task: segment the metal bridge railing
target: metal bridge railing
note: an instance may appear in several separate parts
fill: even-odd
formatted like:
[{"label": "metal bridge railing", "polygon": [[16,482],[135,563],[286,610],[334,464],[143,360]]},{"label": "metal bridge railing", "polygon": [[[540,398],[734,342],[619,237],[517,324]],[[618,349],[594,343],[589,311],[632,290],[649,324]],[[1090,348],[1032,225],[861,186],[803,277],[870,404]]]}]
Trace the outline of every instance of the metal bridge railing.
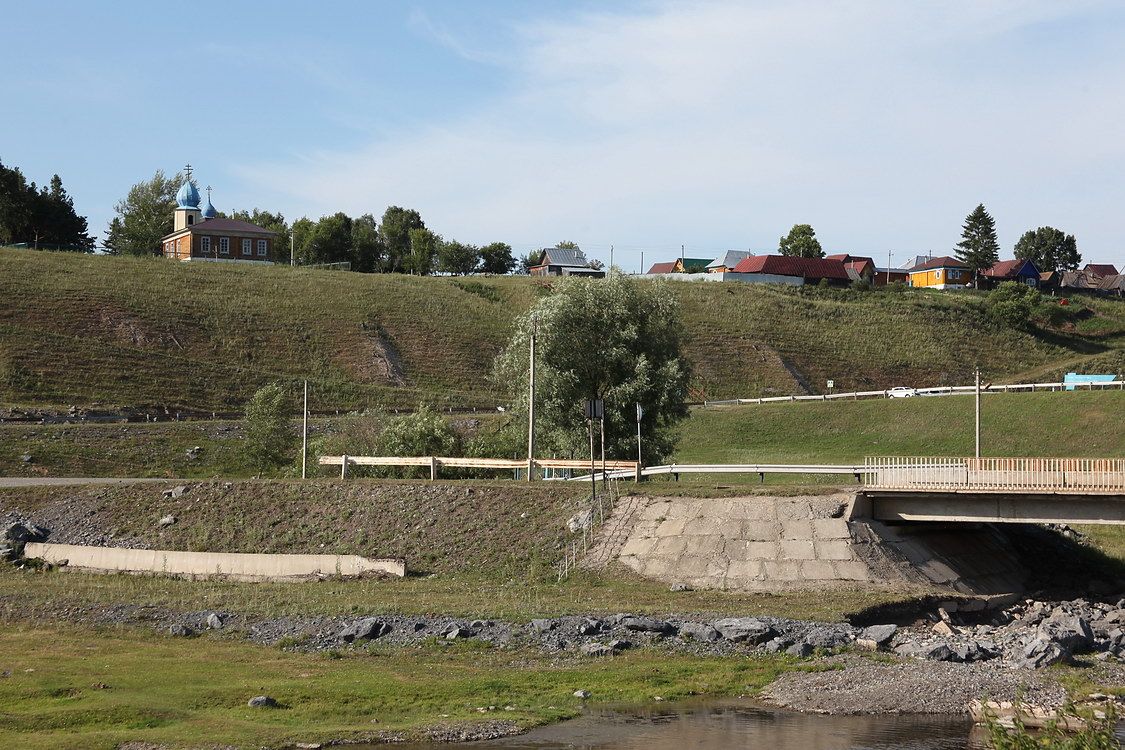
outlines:
[{"label": "metal bridge railing", "polygon": [[869,457],[865,459],[864,485],[872,489],[955,491],[1072,492],[1125,493],[1125,458],[1017,458]]}]

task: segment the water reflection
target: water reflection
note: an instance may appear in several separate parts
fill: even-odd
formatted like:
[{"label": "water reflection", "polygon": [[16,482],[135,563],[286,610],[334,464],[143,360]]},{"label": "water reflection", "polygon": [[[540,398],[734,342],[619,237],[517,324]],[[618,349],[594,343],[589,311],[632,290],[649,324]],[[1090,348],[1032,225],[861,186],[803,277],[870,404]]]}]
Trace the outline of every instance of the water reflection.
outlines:
[{"label": "water reflection", "polygon": [[[970,742],[971,723],[964,717],[896,716],[826,716],[779,711],[740,704],[683,704],[649,710],[599,710],[572,721],[535,730],[523,736],[486,742],[464,744],[457,747],[505,750],[664,750],[725,750],[729,748],[761,748],[767,750],[879,750],[892,748],[910,750],[961,750],[978,745]],[[411,745],[414,750],[442,747],[438,745]]]}]

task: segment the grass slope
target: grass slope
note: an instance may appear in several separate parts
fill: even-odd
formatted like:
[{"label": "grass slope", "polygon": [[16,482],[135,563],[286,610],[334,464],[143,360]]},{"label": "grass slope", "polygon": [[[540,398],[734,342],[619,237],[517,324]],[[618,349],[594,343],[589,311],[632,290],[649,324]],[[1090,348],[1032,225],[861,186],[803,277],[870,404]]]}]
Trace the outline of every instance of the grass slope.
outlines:
[{"label": "grass slope", "polygon": [[[677,461],[686,463],[859,463],[867,455],[962,456],[973,455],[974,398],[970,395],[844,402],[803,402],[697,409],[683,427]],[[982,397],[982,455],[989,456],[1120,457],[1125,451],[1124,393],[1119,391],[989,394]]]},{"label": "grass slope", "polygon": [[[0,249],[0,401],[29,405],[101,405],[236,410],[255,389],[270,379],[312,378],[314,406],[328,408],[415,404],[423,398],[447,403],[491,405],[502,399],[488,380],[492,360],[506,340],[512,320],[548,289],[543,282],[524,278],[458,279],[356,274],[291,268],[177,264],[158,259],[114,258]],[[1125,330],[1125,305],[1111,301],[1092,302],[1097,314],[1072,330],[1031,334],[998,326],[984,314],[980,295],[913,292],[899,294],[782,288],[755,284],[670,284],[682,303],[687,354],[695,370],[695,396],[713,398],[801,392],[803,382],[815,391],[830,377],[842,389],[914,384],[963,384],[978,359],[992,377],[1052,368],[1084,356],[1102,367],[1116,363]]]}]

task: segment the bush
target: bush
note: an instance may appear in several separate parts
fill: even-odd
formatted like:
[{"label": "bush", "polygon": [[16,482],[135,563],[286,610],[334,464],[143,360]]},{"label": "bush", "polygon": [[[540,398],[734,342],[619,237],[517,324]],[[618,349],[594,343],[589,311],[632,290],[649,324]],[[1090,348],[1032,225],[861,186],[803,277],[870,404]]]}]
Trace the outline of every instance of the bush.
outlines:
[{"label": "bush", "polygon": [[986,297],[985,307],[990,316],[1002,324],[1016,328],[1027,329],[1031,327],[1031,316],[1041,302],[1041,293],[1033,287],[1016,282],[1003,282]]},{"label": "bush", "polygon": [[1098,719],[1091,710],[1081,711],[1072,706],[1067,706],[1059,713],[1062,719],[1082,721],[1082,727],[1073,733],[1066,730],[1064,721],[1052,720],[1039,732],[1030,731],[1017,716],[1013,727],[1004,726],[993,716],[988,716],[986,722],[990,748],[997,750],[1118,750],[1121,746],[1116,739],[1115,732],[1118,717],[1112,706],[1107,707],[1104,717]]},{"label": "bush", "polygon": [[393,456],[460,456],[460,438],[447,421],[431,407],[423,404],[413,413],[399,416],[391,420],[384,429],[378,441],[380,455]]},{"label": "bush", "polygon": [[248,458],[259,471],[276,469],[291,460],[298,438],[291,422],[292,409],[288,394],[280,384],[272,383],[258,390],[247,404],[244,416],[245,448]]}]

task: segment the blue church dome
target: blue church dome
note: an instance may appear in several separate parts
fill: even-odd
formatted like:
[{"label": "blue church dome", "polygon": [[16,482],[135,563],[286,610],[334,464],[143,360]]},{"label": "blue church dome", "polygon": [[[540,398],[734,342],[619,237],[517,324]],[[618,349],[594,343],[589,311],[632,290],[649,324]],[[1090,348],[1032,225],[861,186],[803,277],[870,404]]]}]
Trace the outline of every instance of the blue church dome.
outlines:
[{"label": "blue church dome", "polygon": [[204,219],[208,219],[217,217],[218,213],[214,206],[212,205],[209,194],[202,210],[201,215]]},{"label": "blue church dome", "polygon": [[195,187],[189,180],[185,180],[178,192],[176,196],[177,203],[180,208],[192,208],[199,209],[200,198],[199,194]]}]

